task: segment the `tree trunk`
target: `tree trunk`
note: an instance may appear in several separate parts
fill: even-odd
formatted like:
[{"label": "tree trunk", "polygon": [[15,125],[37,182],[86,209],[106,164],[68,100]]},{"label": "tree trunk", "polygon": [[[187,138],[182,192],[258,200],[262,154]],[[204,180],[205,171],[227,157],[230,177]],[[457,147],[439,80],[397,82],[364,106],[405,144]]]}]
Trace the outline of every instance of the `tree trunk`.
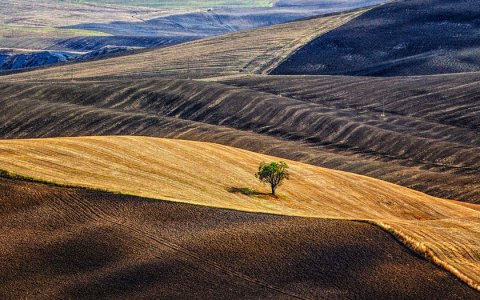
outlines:
[{"label": "tree trunk", "polygon": [[271,186],[272,195],[275,196],[275,187],[272,183]]}]

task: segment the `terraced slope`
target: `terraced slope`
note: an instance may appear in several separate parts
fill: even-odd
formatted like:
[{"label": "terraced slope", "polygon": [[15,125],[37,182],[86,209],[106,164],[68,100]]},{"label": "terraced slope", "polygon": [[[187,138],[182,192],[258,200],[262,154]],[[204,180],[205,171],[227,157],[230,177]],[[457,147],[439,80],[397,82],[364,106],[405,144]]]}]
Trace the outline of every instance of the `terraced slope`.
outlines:
[{"label": "terraced slope", "polygon": [[[76,64],[73,70],[73,78],[122,77],[169,76],[202,78],[219,76],[236,75],[243,73],[257,73],[268,72],[292,52],[319,35],[329,31],[345,23],[362,14],[366,10],[360,10],[308,20],[299,21],[216,37],[133,55],[108,59],[101,62],[89,62]],[[72,67],[60,66],[17,75],[9,77],[16,80],[27,79],[56,79],[69,78],[72,73]]]},{"label": "terraced slope", "polygon": [[338,299],[365,297],[388,298],[401,295],[407,298],[428,298],[431,294],[446,299],[474,299],[479,295],[447,272],[414,255],[394,240],[390,235],[371,225],[364,223],[255,214],[132,197],[72,188],[60,188],[40,184],[0,179],[0,279],[0,294],[3,299],[22,298],[48,299],[57,298],[153,298],[157,297],[189,299],[248,299],[259,298],[266,299],[321,298]]},{"label": "terraced slope", "polygon": [[[4,138],[24,138],[93,135],[138,135],[177,138],[214,142],[301,161],[313,164],[362,174],[396,183],[441,197],[472,202],[480,202],[479,163],[478,104],[476,98],[480,77],[473,75],[438,77],[414,84],[415,79],[326,78],[254,78],[228,82],[246,87],[240,88],[223,84],[175,80],[131,81],[34,83],[5,83],[0,85],[0,136]],[[381,99],[386,101],[386,117],[381,117]]]},{"label": "terraced slope", "polygon": [[[81,137],[68,138],[0,141],[0,151],[2,158],[0,168],[15,173],[69,185],[76,185],[113,191],[154,198],[248,211],[300,216],[357,220],[368,220],[391,232],[410,247],[450,271],[473,287],[480,289],[480,262],[477,254],[480,250],[480,212],[455,202],[432,197],[415,191],[367,177],[325,169],[288,160],[291,167],[292,180],[281,189],[280,198],[274,199],[262,194],[266,188],[259,185],[253,175],[259,162],[279,159],[217,144],[141,137]],[[245,188],[256,191],[252,197],[251,192],[245,193]]]},{"label": "terraced slope", "polygon": [[403,1],[395,1],[373,9],[354,20],[314,40],[297,52],[275,70],[272,74],[328,74],[388,76],[421,75],[480,71],[480,6],[478,0],[407,0]]}]

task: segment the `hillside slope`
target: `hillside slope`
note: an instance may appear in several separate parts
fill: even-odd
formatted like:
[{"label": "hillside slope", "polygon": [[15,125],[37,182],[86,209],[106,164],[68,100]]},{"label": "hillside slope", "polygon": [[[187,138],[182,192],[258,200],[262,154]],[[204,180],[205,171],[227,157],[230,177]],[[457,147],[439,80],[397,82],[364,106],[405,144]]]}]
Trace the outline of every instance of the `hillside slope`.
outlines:
[{"label": "hillside slope", "polygon": [[[2,49],[19,50],[28,55],[36,55],[32,52],[39,50],[58,52],[100,51],[103,47],[161,47],[174,45],[207,37],[278,24],[298,19],[334,12],[349,10],[371,4],[376,4],[379,0],[370,0],[358,3],[346,3],[319,2],[319,7],[286,7],[244,8],[172,9],[177,3],[162,3],[173,7],[163,10],[113,5],[91,4],[76,4],[63,1],[45,0],[40,1],[34,6],[24,1],[7,0],[7,4],[0,4],[0,42]],[[25,63],[21,68],[34,67],[37,65]],[[57,60],[51,59],[42,65],[48,65]],[[13,69],[8,67],[4,68],[0,64],[0,69]],[[254,4],[245,2],[246,6]],[[117,15],[119,19],[112,19]]]},{"label": "hillside slope", "polygon": [[278,199],[271,199],[253,176],[259,162],[279,159],[247,151],[209,143],[138,137],[81,137],[68,138],[0,141],[0,150],[4,156],[0,163],[0,168],[15,173],[65,184],[104,189],[152,198],[184,202],[246,211],[326,218],[368,220],[391,232],[413,249],[454,274],[476,289],[480,289],[480,262],[476,254],[480,249],[480,212],[455,202],[432,197],[415,191],[374,179],[353,174],[325,169],[288,160],[291,170],[291,180],[282,188]]},{"label": "hillside slope", "polygon": [[247,299],[260,298],[265,299],[318,298],[340,299],[362,297],[390,298],[395,295],[410,298],[427,298],[433,294],[446,299],[475,299],[478,294],[450,274],[414,255],[383,231],[365,223],[254,214],[132,197],[79,189],[54,187],[40,184],[0,179],[0,270],[0,294],[3,299],[24,298],[46,299],[59,298],[153,298],[157,297],[189,299]]},{"label": "hillside slope", "polygon": [[[137,135],[188,139],[220,143],[318,165],[362,174],[396,183],[441,197],[472,202],[480,202],[479,169],[479,127],[477,96],[480,77],[472,73],[468,76],[437,77],[412,85],[415,79],[384,80],[367,78],[332,77],[318,78],[291,78],[253,77],[229,82],[225,84],[179,80],[119,81],[92,82],[14,83],[0,84],[0,137],[5,138],[23,138],[94,135]],[[386,117],[381,116],[383,98],[387,104]]]},{"label": "hillside slope", "polygon": [[403,0],[390,3],[374,8],[360,17],[314,40],[296,53],[271,73],[273,74],[333,74],[387,76],[437,74],[480,71],[480,6],[478,0]]},{"label": "hillside slope", "polygon": [[[362,14],[366,10],[358,10],[307,20],[299,21],[205,39],[175,46],[122,57],[108,59],[101,62],[89,62],[76,64],[74,70],[74,78],[120,77],[171,76],[185,78],[189,77],[200,78],[231,75],[237,75],[243,73],[258,73],[267,72],[298,48],[319,35],[329,31],[345,23]],[[62,79],[72,72],[72,68],[60,66],[16,75],[8,78],[19,80],[26,79]]]},{"label": "hillside slope", "polygon": [[108,46],[97,50],[84,53],[72,53],[68,52],[46,51],[28,52],[18,51],[4,51],[0,50],[0,71],[8,72],[10,70],[24,69],[50,65],[60,63],[71,62],[76,60],[81,61],[97,58],[100,58],[113,55],[119,55],[128,51],[137,50],[137,48],[121,47],[114,47]]}]

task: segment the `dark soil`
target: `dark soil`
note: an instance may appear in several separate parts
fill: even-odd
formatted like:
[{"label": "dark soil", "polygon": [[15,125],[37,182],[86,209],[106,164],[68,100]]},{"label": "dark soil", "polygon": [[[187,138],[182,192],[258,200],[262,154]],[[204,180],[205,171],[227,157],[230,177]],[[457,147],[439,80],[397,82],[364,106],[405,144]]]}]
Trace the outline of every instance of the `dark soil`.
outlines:
[{"label": "dark soil", "polygon": [[423,75],[480,71],[480,2],[476,0],[408,0],[406,1],[395,1],[373,9],[348,23],[312,41],[275,69],[271,74],[329,74],[383,76]]},{"label": "dark soil", "polygon": [[103,298],[118,299],[146,298],[177,299],[350,299],[356,298],[381,299],[478,299],[480,295],[450,274],[411,253],[387,233],[371,225],[357,222],[299,218],[256,214],[145,199],[74,188],[65,188],[8,179],[0,179],[0,299],[41,299],[70,298],[93,299]]}]

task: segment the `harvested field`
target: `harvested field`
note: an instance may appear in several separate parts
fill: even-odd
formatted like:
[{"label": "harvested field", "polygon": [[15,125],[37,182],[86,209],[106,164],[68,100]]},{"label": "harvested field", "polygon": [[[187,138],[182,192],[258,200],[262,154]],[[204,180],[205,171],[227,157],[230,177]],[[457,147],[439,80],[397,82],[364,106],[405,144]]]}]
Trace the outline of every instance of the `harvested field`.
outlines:
[{"label": "harvested field", "polygon": [[116,299],[150,297],[201,299],[256,299],[303,299],[386,298],[399,297],[425,299],[433,295],[446,299],[476,299],[478,294],[450,274],[414,255],[394,240],[390,235],[371,225],[357,222],[300,218],[246,213],[177,203],[173,203],[72,188],[59,188],[42,184],[0,179],[0,270],[0,294],[2,298],[44,299],[61,298],[107,298]]},{"label": "harvested field", "polygon": [[253,30],[225,35],[161,49],[154,50],[142,53],[103,60],[101,64],[94,62],[79,63],[72,67],[59,66],[16,75],[9,77],[16,80],[35,79],[57,79],[70,78],[115,77],[132,78],[132,76],[165,76],[201,78],[249,73],[265,73],[274,68],[285,58],[310,40],[343,24],[362,14],[366,9],[342,13],[323,17],[277,25]]},{"label": "harvested field", "polygon": [[[82,82],[12,83],[0,84],[0,137],[5,138],[26,138],[91,135],[138,135],[187,139],[214,142],[327,167],[356,173],[389,181],[439,197],[472,202],[480,202],[480,149],[477,95],[480,84],[480,74],[462,74],[421,80],[413,78],[382,79],[342,77],[253,77],[220,83],[173,80]],[[385,103],[385,117],[381,117],[383,99]]]},{"label": "harvested field", "polygon": [[132,21],[132,15],[136,15],[139,19],[148,19],[167,15],[172,13],[172,11],[142,7],[133,7],[117,5],[69,3],[63,0],[60,5],[57,0],[38,0],[34,1],[14,0],[3,0],[0,4],[0,25],[4,25],[46,27],[58,27],[72,25],[89,22],[110,22],[123,20],[126,21]]},{"label": "harvested field", "polygon": [[[390,231],[410,247],[451,272],[473,287],[480,289],[480,264],[477,254],[480,250],[480,212],[455,202],[432,197],[415,191],[374,179],[353,174],[325,169],[288,160],[291,170],[292,180],[282,188],[278,200],[263,194],[266,190],[259,185],[253,175],[259,162],[279,159],[216,144],[142,137],[83,137],[78,138],[66,138],[2,141],[0,145],[2,156],[0,168],[18,174],[64,184],[104,189],[141,196],[246,211],[272,213],[285,215],[356,220],[367,220]],[[256,195],[241,193],[245,188],[256,191]]]}]

